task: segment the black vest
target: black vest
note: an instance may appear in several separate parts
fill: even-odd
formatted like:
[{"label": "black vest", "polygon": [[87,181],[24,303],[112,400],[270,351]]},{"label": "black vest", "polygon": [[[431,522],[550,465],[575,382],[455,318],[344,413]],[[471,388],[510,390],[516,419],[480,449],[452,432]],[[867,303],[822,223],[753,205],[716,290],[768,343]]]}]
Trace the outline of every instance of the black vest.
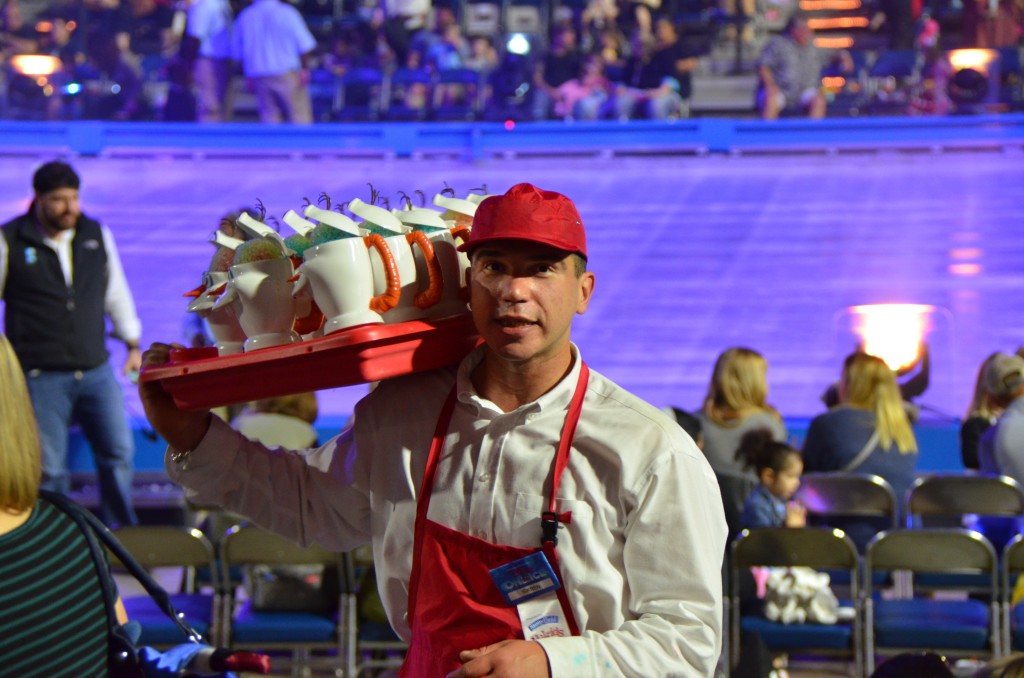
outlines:
[{"label": "black vest", "polygon": [[82,215],[79,219],[72,243],[73,283],[70,289],[66,284],[57,254],[45,244],[34,214],[34,202],[28,213],[1,226],[8,248],[7,278],[3,293],[5,304],[5,332],[24,370],[85,370],[94,368],[107,361],[105,308],[104,303],[107,284],[107,256],[99,223]]}]

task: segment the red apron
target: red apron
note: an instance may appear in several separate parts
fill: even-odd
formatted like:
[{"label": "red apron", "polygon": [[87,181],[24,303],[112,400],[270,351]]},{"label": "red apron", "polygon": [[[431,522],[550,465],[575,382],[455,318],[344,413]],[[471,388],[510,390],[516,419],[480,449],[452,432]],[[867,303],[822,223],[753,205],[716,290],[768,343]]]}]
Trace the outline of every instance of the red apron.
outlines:
[{"label": "red apron", "polygon": [[[506,604],[490,574],[489,570],[543,550],[561,585],[563,581],[555,548],[559,521],[569,523],[571,515],[558,515],[555,511],[555,498],[562,473],[566,467],[589,376],[587,365],[583,364],[563,429],[554,465],[552,489],[547,511],[542,516],[541,548],[524,548],[492,544],[426,519],[439,459],[455,405],[456,391],[454,387],[442,408],[432,442],[417,506],[408,613],[412,636],[406,659],[399,673],[400,678],[442,678],[462,665],[458,657],[460,651],[478,648],[504,640],[524,638],[517,609]],[[563,584],[556,593],[572,635],[580,633]]]}]

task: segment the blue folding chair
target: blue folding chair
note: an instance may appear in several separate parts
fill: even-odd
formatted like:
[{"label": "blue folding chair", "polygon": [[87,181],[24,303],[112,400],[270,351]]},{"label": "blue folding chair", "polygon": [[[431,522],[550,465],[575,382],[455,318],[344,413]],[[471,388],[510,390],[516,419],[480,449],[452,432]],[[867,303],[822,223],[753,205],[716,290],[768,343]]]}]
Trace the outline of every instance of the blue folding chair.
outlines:
[{"label": "blue folding chair", "polygon": [[[388,79],[387,94],[385,98],[385,106],[384,115],[388,120],[411,121],[425,120],[431,106],[433,76],[425,69],[403,68],[395,69]],[[422,105],[416,105],[412,100],[412,93],[423,95]],[[418,88],[422,89],[420,93],[413,92]]]},{"label": "blue folding chair", "polygon": [[341,76],[338,83],[338,118],[347,121],[363,121],[376,120],[379,116],[382,106],[382,98],[385,79],[381,69],[370,67],[360,67],[352,69]]},{"label": "blue folding chair", "polygon": [[[131,555],[145,568],[182,568],[182,591],[170,594],[171,602],[178,611],[184,614],[189,624],[205,637],[207,643],[215,645],[220,642],[219,615],[220,585],[215,573],[209,588],[201,591],[196,579],[196,570],[203,569],[216,573],[214,551],[208,539],[198,529],[170,526],[125,526],[117,529],[114,534]],[[139,644],[164,649],[182,644],[182,632],[149,595],[127,596],[122,598],[129,619],[139,622],[142,628]],[[116,557],[111,553],[112,566],[117,568],[120,564]]]},{"label": "blue folding chair", "polygon": [[435,120],[474,120],[482,109],[483,84],[481,74],[477,71],[467,68],[444,69],[437,72],[434,83],[432,115]]},{"label": "blue folding chair", "polygon": [[339,91],[340,86],[338,77],[328,69],[318,68],[310,72],[309,92],[312,105],[313,117],[315,121],[329,121],[334,119],[338,113],[340,96]]},{"label": "blue folding chair", "polygon": [[[865,671],[870,673],[874,671],[876,655],[889,656],[909,652],[931,651],[946,656],[998,656],[1001,646],[997,555],[990,542],[981,534],[970,530],[951,528],[894,529],[880,534],[869,545],[865,560]],[[958,598],[922,596],[914,586],[916,575],[923,573],[947,573],[983,575],[987,582],[982,598]],[[884,598],[875,595],[872,582],[878,573],[888,573],[899,579],[905,572],[909,577],[908,586],[898,597]]]},{"label": "blue folding chair", "polygon": [[[733,665],[740,659],[742,634],[758,633],[770,651],[777,653],[792,653],[844,657],[852,661],[855,676],[864,676],[861,649],[862,637],[858,575],[859,561],[857,551],[852,541],[839,529],[806,527],[802,528],[760,528],[744,530],[733,544],[730,565],[731,650]],[[851,598],[848,604],[854,608],[853,620],[831,624],[805,623],[786,624],[770,620],[762,614],[742,614],[739,592],[741,572],[752,567],[792,567],[796,565],[820,570],[843,570],[850,580]]]},{"label": "blue folding chair", "polygon": [[[307,611],[271,611],[258,609],[252,599],[243,599],[233,590],[226,592],[224,600],[224,645],[234,650],[245,649],[267,652],[288,651],[291,656],[292,669],[305,669],[321,664],[332,670],[341,671],[345,660],[345,640],[340,628],[338,608],[341,600],[332,601],[331,609],[323,612]],[[221,543],[221,577],[226,582],[231,567],[316,565],[334,568],[330,572],[339,577],[338,588],[340,593],[342,565],[341,555],[318,546],[302,547],[280,536],[253,525],[240,525],[230,528]],[[322,652],[325,657],[314,659],[314,652]]]},{"label": "blue folding chair", "polygon": [[1024,571],[1024,535],[1018,534],[1007,545],[1002,554],[1001,583],[1003,615],[1002,622],[1002,649],[1004,653],[1018,652],[1024,650],[1024,603],[1020,602],[1014,603],[1014,594],[1018,579]]}]

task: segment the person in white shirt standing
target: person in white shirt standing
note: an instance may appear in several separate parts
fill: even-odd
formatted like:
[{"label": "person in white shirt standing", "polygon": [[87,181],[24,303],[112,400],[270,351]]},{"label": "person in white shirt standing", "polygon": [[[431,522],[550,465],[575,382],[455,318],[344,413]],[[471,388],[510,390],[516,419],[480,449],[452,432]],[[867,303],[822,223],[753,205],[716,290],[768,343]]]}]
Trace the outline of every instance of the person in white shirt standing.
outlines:
[{"label": "person in white shirt standing", "polygon": [[235,21],[231,49],[232,58],[241,63],[243,72],[257,99],[260,121],[266,123],[290,122],[307,124],[312,122],[312,107],[309,89],[309,74],[305,61],[318,44],[297,9],[281,0],[256,0],[241,12]]},{"label": "person in white shirt standing", "polygon": [[34,199],[27,213],[0,226],[0,288],[5,303],[4,330],[23,368],[39,426],[43,455],[43,488],[65,493],[71,488],[68,466],[68,429],[73,419],[79,424],[94,453],[101,497],[101,517],[110,524],[127,525],[137,523],[131,500],[134,450],[133,438],[125,416],[122,391],[109,364],[106,343],[106,317],[111,318],[115,336],[124,342],[128,350],[123,369],[126,375],[142,366],[139,345],[141,326],[110,230],[82,213],[79,204],[80,179],[71,166],[55,160],[42,165],[33,176]]},{"label": "person in white shirt standing", "polygon": [[[479,204],[469,239],[460,247],[472,257],[469,275],[471,313],[483,343],[457,366],[386,380],[360,402],[346,431],[318,449],[294,453],[253,444],[207,413],[179,410],[157,380],[143,384],[139,391],[151,423],[169,442],[167,470],[193,499],[224,506],[301,543],[317,542],[339,552],[372,543],[379,591],[393,629],[410,645],[400,676],[490,676],[522,678],[556,676],[705,677],[712,674],[721,648],[722,591],[721,568],[727,530],[716,478],[700,450],[671,418],[588,368],[569,336],[573,317],[588,310],[596,276],[587,270],[586,232],[575,206],[566,196],[522,183]],[[144,355],[144,367],[166,364],[170,346],[155,343]]]},{"label": "person in white shirt standing", "polygon": [[233,16],[228,0],[195,0],[188,9],[186,32],[182,47],[183,55],[193,63],[192,74],[197,103],[197,121],[202,122],[215,122],[230,121],[233,113],[231,91],[233,68],[231,57],[231,43]]}]

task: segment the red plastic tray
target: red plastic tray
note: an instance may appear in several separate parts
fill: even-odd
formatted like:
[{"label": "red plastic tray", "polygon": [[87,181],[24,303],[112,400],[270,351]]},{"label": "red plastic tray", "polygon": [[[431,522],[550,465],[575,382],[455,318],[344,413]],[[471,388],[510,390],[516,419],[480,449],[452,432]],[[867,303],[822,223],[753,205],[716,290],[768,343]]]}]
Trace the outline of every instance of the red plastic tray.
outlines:
[{"label": "red plastic tray", "polygon": [[228,356],[217,356],[214,348],[172,350],[171,362],[166,365],[144,369],[139,377],[142,382],[159,381],[182,409],[204,409],[222,405],[369,382],[456,364],[478,343],[478,336],[469,313],[435,320],[420,320],[386,325],[368,325],[297,343]]}]

